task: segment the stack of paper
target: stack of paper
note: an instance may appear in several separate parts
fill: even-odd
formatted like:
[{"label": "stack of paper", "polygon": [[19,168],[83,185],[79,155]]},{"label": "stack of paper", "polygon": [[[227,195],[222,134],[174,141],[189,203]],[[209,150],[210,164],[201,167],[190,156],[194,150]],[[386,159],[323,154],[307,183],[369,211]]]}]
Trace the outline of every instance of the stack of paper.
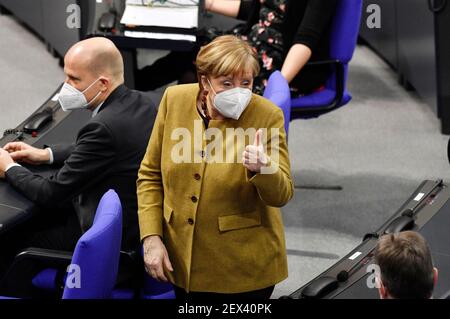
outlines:
[{"label": "stack of paper", "polygon": [[[198,27],[198,6],[183,6],[163,7],[135,5],[127,5],[121,20],[121,23],[126,25],[141,26],[154,26],[161,27],[182,28],[189,29]],[[132,0],[136,1],[140,2],[140,0]]]},{"label": "stack of paper", "polygon": [[126,0],[126,5],[157,6],[164,6],[168,7],[181,6],[198,6],[199,2],[199,0]]},{"label": "stack of paper", "polygon": [[167,33],[142,32],[137,31],[125,31],[124,34],[125,36],[135,38],[157,39],[175,40],[180,41],[185,41],[196,42],[196,36],[192,35],[179,34]]}]

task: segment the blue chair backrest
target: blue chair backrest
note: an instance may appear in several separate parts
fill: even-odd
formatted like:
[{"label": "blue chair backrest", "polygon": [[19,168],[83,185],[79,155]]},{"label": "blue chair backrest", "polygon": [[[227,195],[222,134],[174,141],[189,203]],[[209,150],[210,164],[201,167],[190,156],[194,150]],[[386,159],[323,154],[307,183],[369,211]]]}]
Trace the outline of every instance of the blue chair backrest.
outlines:
[{"label": "blue chair backrest", "polygon": [[163,282],[159,282],[149,276],[146,272],[144,275],[144,283],[141,295],[141,299],[175,299],[174,286],[170,283]]},{"label": "blue chair backrest", "polygon": [[[360,21],[362,13],[362,0],[338,0],[335,14],[331,25],[330,42],[330,59],[334,60],[338,60],[345,65],[345,83],[347,82],[348,64],[352,58],[355,50],[360,26]],[[330,87],[336,89],[335,84],[336,82],[334,74],[327,82],[326,87]]]},{"label": "blue chair backrest", "polygon": [[280,71],[276,71],[271,74],[268,80],[267,86],[263,96],[271,101],[276,105],[282,109],[284,115],[286,135],[288,134],[289,122],[290,122],[291,100],[291,96],[289,86],[287,82],[283,76]]},{"label": "blue chair backrest", "polygon": [[98,206],[92,227],[86,232],[82,236],[78,241],[72,259],[71,269],[68,273],[63,295],[63,299],[101,299],[110,298],[112,290],[116,282],[118,270],[122,233],[122,208],[120,200],[116,192],[110,189],[102,198]]},{"label": "blue chair backrest", "polygon": [[[160,282],[154,279],[143,269],[144,275],[143,274],[144,280],[142,289],[141,294],[141,299],[175,299],[174,286],[169,282]],[[143,259],[144,253],[143,246],[141,248],[141,255]]]},{"label": "blue chair backrest", "polygon": [[360,22],[362,11],[362,0],[338,0],[335,14],[332,22],[330,38],[331,39],[330,50],[330,58],[337,59],[344,63],[348,63],[352,58],[356,44],[359,32]]}]

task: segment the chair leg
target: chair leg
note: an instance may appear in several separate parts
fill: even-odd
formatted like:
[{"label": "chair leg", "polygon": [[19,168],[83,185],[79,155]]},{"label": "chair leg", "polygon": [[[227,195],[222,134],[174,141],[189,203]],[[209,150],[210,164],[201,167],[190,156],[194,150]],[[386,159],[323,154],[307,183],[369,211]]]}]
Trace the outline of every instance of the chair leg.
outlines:
[{"label": "chair leg", "polygon": [[338,191],[342,191],[343,189],[343,187],[339,185],[310,185],[304,184],[306,185],[294,185],[294,188],[297,189],[317,190]]}]

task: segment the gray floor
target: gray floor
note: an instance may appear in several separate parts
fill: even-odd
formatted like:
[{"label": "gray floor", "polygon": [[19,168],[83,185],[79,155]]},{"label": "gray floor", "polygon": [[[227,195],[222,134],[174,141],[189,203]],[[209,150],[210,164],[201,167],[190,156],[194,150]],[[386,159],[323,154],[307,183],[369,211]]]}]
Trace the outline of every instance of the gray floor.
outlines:
[{"label": "gray floor", "polygon": [[24,120],[42,104],[53,92],[64,79],[63,71],[58,64],[58,60],[52,57],[46,50],[44,43],[9,16],[0,16],[0,129],[0,135],[6,129],[15,127]]},{"label": "gray floor", "polygon": [[[358,244],[366,232],[373,231],[405,201],[422,180],[442,178],[449,181],[450,170],[446,155],[447,137],[440,134],[439,122],[433,113],[414,93],[406,92],[397,84],[395,75],[388,66],[366,47],[358,47],[350,68],[349,88],[355,98],[350,104],[318,119],[295,121],[291,123],[289,143],[293,174],[298,185],[312,184],[343,185],[343,191],[297,190],[294,198],[283,210],[286,232],[289,266],[289,278],[277,286],[273,298],[292,292],[334,263]],[[63,73],[56,60],[47,52],[43,43],[14,20],[6,16],[0,16],[0,132],[7,128],[15,127],[46,100],[64,78]]]}]

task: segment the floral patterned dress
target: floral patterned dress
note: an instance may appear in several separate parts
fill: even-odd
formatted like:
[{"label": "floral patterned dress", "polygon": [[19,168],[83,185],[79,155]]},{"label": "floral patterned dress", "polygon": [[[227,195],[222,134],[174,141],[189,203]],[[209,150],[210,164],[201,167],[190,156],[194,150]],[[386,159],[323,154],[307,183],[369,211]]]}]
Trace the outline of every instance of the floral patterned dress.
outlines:
[{"label": "floral patterned dress", "polygon": [[252,27],[250,32],[246,35],[241,35],[241,39],[248,41],[257,52],[261,70],[260,74],[254,79],[254,92],[262,95],[266,86],[269,77],[274,70],[281,70],[284,59],[284,46],[283,41],[282,26],[285,14],[286,6],[286,0],[260,0],[261,5],[259,22]]}]

